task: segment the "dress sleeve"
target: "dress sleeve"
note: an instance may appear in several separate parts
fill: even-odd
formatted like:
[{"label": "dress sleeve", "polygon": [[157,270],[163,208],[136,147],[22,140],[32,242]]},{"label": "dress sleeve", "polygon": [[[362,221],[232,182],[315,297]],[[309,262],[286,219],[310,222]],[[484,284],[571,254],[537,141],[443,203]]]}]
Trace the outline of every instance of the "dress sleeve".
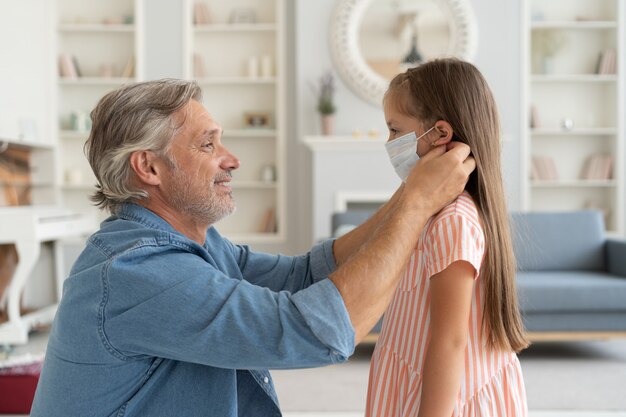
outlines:
[{"label": "dress sleeve", "polygon": [[478,278],[485,250],[484,243],[484,234],[481,227],[473,221],[462,215],[454,213],[437,220],[427,234],[424,241],[423,256],[427,273],[430,277],[444,270],[453,263],[461,260],[469,262],[475,269],[474,279]]}]

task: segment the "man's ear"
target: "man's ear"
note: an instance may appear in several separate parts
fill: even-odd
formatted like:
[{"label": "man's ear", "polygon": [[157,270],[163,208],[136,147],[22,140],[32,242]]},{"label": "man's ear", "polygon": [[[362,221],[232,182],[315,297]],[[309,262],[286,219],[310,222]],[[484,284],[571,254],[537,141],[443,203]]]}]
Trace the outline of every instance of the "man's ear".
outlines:
[{"label": "man's ear", "polygon": [[160,175],[161,171],[158,165],[158,159],[154,152],[144,150],[131,153],[129,161],[138,181],[148,185],[157,185],[161,184],[161,180]]},{"label": "man's ear", "polygon": [[436,132],[436,138],[432,145],[434,146],[438,146],[442,145],[447,144],[451,141],[454,135],[454,132],[451,125],[446,121],[440,120],[435,123],[435,127],[434,132]]}]

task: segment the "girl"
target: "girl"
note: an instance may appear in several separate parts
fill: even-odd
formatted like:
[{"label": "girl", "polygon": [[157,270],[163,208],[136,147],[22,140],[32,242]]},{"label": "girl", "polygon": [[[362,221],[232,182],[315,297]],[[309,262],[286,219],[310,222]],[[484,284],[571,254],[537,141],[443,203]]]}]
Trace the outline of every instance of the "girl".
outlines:
[{"label": "girl", "polygon": [[416,160],[434,147],[456,141],[468,144],[476,161],[476,169],[470,177],[464,193],[427,223],[385,316],[383,327],[372,358],[365,416],[376,417],[527,416],[527,407],[521,369],[516,353],[528,345],[519,314],[515,285],[515,266],[500,168],[500,127],[495,101],[485,79],[473,65],[456,59],[440,59],[423,64],[397,76],[392,80],[384,99],[384,110],[390,136],[386,146],[397,173],[405,180]]}]

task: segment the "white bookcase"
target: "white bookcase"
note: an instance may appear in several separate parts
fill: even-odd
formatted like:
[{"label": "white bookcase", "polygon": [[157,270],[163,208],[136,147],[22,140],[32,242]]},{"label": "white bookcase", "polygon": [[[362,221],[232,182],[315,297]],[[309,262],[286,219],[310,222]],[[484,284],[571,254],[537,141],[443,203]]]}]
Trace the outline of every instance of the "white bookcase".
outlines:
[{"label": "white bookcase", "polygon": [[[94,191],[95,178],[82,149],[90,128],[89,113],[103,95],[125,83],[141,80],[143,72],[142,17],[142,0],[100,0],[87,2],[80,0],[56,0],[55,32],[57,65],[56,95],[58,99],[56,104],[58,148],[57,180],[61,190],[61,203],[74,211],[93,214],[100,211],[89,201],[89,195]],[[62,56],[74,58],[78,72],[77,76],[72,76],[62,70]],[[100,218],[106,217],[106,213],[100,212]]]},{"label": "white bookcase", "polygon": [[[523,100],[522,113],[522,176],[524,209],[533,211],[579,210],[589,208],[604,210],[607,231],[617,234],[624,233],[624,93],[625,89],[623,52],[625,8],[624,0],[522,0],[522,38],[523,42],[522,95]],[[546,166],[545,160],[552,161],[553,170]],[[611,50],[615,51],[613,65],[610,58]],[[607,170],[607,158],[612,162]]]},{"label": "white bookcase", "polygon": [[[184,45],[183,59],[185,78],[197,80],[203,91],[203,103],[215,119],[224,129],[223,141],[226,147],[241,160],[241,167],[233,173],[233,193],[237,206],[236,212],[216,225],[222,234],[239,243],[272,243],[284,241],[286,236],[285,201],[285,85],[286,81],[285,60],[285,0],[241,0],[230,2],[219,0],[185,0]],[[203,20],[197,10],[200,6],[206,13]]]}]

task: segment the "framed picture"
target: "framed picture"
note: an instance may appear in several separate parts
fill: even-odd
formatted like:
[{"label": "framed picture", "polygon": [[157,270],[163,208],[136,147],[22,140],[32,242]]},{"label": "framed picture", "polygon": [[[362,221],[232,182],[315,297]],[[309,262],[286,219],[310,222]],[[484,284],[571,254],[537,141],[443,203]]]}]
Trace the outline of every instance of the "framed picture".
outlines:
[{"label": "framed picture", "polygon": [[265,112],[245,112],[244,115],[244,126],[248,128],[270,128],[270,117],[269,113]]}]

